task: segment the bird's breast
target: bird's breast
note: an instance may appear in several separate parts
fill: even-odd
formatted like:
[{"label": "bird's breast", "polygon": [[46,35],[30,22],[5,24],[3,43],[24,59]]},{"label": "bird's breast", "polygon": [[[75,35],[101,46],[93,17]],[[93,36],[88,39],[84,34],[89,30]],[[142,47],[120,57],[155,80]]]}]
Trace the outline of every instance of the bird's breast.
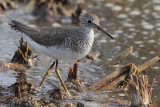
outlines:
[{"label": "bird's breast", "polygon": [[77,41],[77,50],[76,48],[77,52],[77,53],[81,54],[82,57],[86,56],[91,49],[91,48],[93,44],[94,38],[94,33],[92,29],[91,31],[86,34],[82,40]]}]

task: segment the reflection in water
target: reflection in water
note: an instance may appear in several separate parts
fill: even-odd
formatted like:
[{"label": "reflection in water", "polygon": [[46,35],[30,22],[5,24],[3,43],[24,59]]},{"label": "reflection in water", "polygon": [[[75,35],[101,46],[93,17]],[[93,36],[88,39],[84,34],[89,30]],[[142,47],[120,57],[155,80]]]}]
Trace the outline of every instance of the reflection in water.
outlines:
[{"label": "reflection in water", "polygon": [[26,81],[26,75],[24,71],[20,71],[22,72],[17,72],[17,82]]}]

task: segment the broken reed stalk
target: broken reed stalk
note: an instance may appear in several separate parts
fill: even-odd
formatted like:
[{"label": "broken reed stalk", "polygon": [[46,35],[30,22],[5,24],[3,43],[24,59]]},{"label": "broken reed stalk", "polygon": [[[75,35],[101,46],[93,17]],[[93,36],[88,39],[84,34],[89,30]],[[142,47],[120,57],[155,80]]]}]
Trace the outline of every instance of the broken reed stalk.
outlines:
[{"label": "broken reed stalk", "polygon": [[70,81],[74,80],[74,81],[78,79],[78,66],[79,62],[74,62],[73,70],[72,68],[69,68],[68,71],[68,81]]},{"label": "broken reed stalk", "polygon": [[104,68],[108,68],[114,65],[119,63],[123,60],[128,56],[133,53],[133,46],[131,46],[125,50],[121,53],[115,58],[110,62],[103,66]]},{"label": "broken reed stalk", "polygon": [[96,91],[100,91],[104,90],[111,89],[118,86],[119,84],[127,78],[130,72],[135,72],[137,68],[136,67],[134,64],[129,64],[125,66],[120,68],[121,69],[118,69],[114,72],[102,79],[101,80],[90,87],[88,88],[91,89],[92,89]]},{"label": "broken reed stalk", "polygon": [[129,87],[131,102],[131,106],[137,106],[142,107],[142,106],[146,107],[150,107],[151,105],[150,106],[151,102],[151,96],[153,84],[155,80],[153,82],[151,87],[150,88],[149,90],[148,87],[148,79],[147,75],[143,76],[145,75],[142,75],[138,78],[136,74],[132,74],[131,76],[130,74]]},{"label": "broken reed stalk", "polygon": [[138,74],[145,70],[146,69],[152,66],[158,62],[159,62],[160,58],[157,56],[152,59],[137,67],[133,64],[129,64],[116,70],[115,71],[104,78],[102,79],[98,82],[89,87],[89,89],[93,89],[95,91],[100,91],[110,89],[112,89],[119,86],[120,83],[126,80],[127,82],[129,78],[130,80],[129,75],[134,74]]},{"label": "broken reed stalk", "polygon": [[137,67],[138,69],[138,70],[137,74],[141,73],[141,72],[150,67],[154,65],[159,62],[160,62],[160,58],[157,56],[155,57],[141,65]]}]

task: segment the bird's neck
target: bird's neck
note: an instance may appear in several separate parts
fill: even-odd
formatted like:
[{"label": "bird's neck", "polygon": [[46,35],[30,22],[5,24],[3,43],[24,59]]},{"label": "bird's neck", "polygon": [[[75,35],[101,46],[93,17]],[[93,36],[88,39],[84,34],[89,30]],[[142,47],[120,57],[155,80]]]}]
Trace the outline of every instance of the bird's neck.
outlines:
[{"label": "bird's neck", "polygon": [[86,34],[91,33],[89,32],[93,32],[93,28],[88,27],[84,26],[81,26],[79,27],[82,31],[83,32]]}]

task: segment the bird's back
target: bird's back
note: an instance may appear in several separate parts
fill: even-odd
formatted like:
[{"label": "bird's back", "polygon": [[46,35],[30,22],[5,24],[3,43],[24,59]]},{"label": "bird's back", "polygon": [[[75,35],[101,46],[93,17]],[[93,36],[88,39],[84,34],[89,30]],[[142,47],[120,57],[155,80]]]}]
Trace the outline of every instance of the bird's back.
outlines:
[{"label": "bird's back", "polygon": [[[53,27],[49,28],[45,27],[40,30],[35,29],[33,28],[20,23],[14,20],[13,19],[11,25],[10,23],[11,28],[20,33],[24,33],[26,35],[31,39],[37,43],[41,45],[44,45],[49,47],[50,46],[56,46],[61,45],[64,41],[65,39],[63,38],[72,38],[72,36],[76,36],[76,35],[79,36],[76,34],[81,34],[81,31],[77,28],[79,27]],[[74,32],[73,31],[75,31],[75,35]],[[21,34],[20,36],[22,36]]]}]

